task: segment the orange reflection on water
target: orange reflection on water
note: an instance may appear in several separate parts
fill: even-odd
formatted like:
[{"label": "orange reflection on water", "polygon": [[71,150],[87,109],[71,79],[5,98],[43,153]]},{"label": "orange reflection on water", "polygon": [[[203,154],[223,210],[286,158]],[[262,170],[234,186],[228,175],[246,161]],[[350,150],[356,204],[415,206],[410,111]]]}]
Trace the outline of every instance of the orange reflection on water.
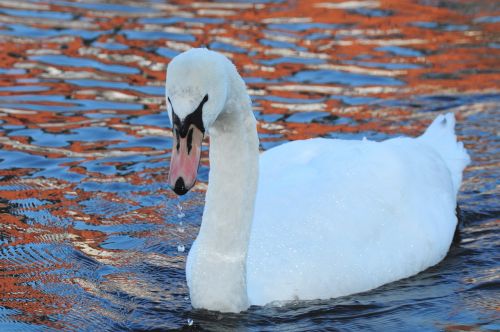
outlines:
[{"label": "orange reflection on water", "polygon": [[[496,146],[498,99],[487,99],[499,94],[500,50],[498,44],[499,20],[489,19],[500,15],[496,2],[372,1],[299,1],[258,3],[195,1],[154,2],[122,1],[110,9],[100,2],[30,3],[2,2],[0,16],[0,139],[0,289],[0,306],[16,310],[8,319],[56,328],[89,326],[85,315],[93,315],[89,308],[114,321],[126,320],[127,314],[113,307],[132,308],[134,304],[123,297],[175,306],[175,310],[188,310],[183,273],[186,252],[177,249],[179,244],[189,246],[198,229],[203,197],[194,195],[183,203],[184,212],[175,205],[174,196],[165,185],[172,134],[165,111],[163,89],[167,64],[174,55],[189,48],[207,46],[230,56],[247,82],[257,116],[263,149],[286,141],[320,136],[380,139],[401,134],[418,135],[437,113],[455,111],[460,130],[475,161],[465,182],[463,199],[472,206],[490,203],[499,190],[489,185],[500,163],[488,154]],[[202,152],[202,179],[196,188],[199,194],[205,192],[208,153]],[[165,271],[149,280],[151,266],[174,273],[165,283],[158,282]],[[488,314],[499,308],[473,305]],[[22,10],[40,11],[39,15],[23,14]],[[487,120],[472,120],[482,114]]]}]

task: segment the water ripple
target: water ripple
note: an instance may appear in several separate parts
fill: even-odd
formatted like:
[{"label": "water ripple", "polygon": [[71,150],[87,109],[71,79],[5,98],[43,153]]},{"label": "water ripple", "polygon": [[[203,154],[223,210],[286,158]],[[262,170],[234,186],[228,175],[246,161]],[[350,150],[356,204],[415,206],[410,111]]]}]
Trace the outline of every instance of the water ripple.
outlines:
[{"label": "water ripple", "polygon": [[[169,2],[128,0],[117,2],[48,1],[0,1],[0,43],[2,47],[0,75],[0,306],[0,331],[101,331],[171,329],[219,331],[404,330],[498,330],[498,248],[500,119],[498,12],[495,2],[401,1],[396,4],[385,1],[288,1],[275,0],[210,2],[206,1]],[[175,55],[194,46],[205,46],[222,52],[233,60],[249,88],[258,125],[261,148],[265,150],[292,140],[319,137],[379,140],[402,135],[418,135],[437,114],[453,111],[457,117],[457,131],[472,157],[458,200],[462,210],[460,235],[441,264],[414,276],[362,294],[323,301],[293,302],[251,308],[242,314],[223,314],[191,309],[184,273],[185,259],[199,228],[209,171],[207,147],[203,148],[198,182],[193,191],[178,199],[166,185],[172,135],[163,97],[166,65]]]}]

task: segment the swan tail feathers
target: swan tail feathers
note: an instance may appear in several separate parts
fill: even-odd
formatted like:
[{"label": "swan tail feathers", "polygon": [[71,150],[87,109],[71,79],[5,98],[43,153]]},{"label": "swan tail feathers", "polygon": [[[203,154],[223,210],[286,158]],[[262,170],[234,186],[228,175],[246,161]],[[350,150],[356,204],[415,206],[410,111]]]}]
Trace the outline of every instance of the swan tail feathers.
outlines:
[{"label": "swan tail feathers", "polygon": [[444,115],[439,115],[419,138],[421,140],[435,149],[446,163],[451,174],[454,188],[457,193],[462,181],[462,174],[464,169],[470,162],[470,158],[462,142],[457,141],[457,138],[455,132],[455,117],[453,113],[448,113]]}]

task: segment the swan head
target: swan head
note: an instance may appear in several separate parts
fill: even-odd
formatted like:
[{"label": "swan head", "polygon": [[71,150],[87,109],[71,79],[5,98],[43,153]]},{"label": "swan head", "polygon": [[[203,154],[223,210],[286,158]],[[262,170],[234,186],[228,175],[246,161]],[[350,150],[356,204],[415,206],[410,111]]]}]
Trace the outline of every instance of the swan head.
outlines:
[{"label": "swan head", "polygon": [[171,188],[179,195],[185,194],[195,184],[201,153],[202,140],[224,108],[228,93],[227,64],[228,60],[221,54],[205,49],[192,49],[174,57],[167,67],[166,92],[168,115],[172,123],[173,145],[168,182]]}]

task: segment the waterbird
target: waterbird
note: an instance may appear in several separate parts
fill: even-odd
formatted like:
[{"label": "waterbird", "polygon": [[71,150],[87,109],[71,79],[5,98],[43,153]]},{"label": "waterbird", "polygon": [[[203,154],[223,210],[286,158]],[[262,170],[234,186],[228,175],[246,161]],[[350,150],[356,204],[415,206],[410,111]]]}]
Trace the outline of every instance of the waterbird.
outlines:
[{"label": "waterbird", "polygon": [[166,93],[168,114],[173,125],[173,142],[168,183],[177,194],[184,196],[196,182],[203,137],[210,136],[209,158],[210,162],[209,182],[200,230],[187,256],[186,273],[192,307],[224,312],[242,312],[252,305],[263,305],[298,300],[328,299],[361,292],[416,274],[440,262],[447,254],[457,225],[456,200],[464,169],[471,160],[454,133],[455,119],[452,113],[438,116],[420,137],[398,137],[379,142],[367,140],[347,140],[316,138],[289,142],[260,153],[255,118],[245,84],[233,63],[222,54],[198,47],[177,55],[167,67]]}]

